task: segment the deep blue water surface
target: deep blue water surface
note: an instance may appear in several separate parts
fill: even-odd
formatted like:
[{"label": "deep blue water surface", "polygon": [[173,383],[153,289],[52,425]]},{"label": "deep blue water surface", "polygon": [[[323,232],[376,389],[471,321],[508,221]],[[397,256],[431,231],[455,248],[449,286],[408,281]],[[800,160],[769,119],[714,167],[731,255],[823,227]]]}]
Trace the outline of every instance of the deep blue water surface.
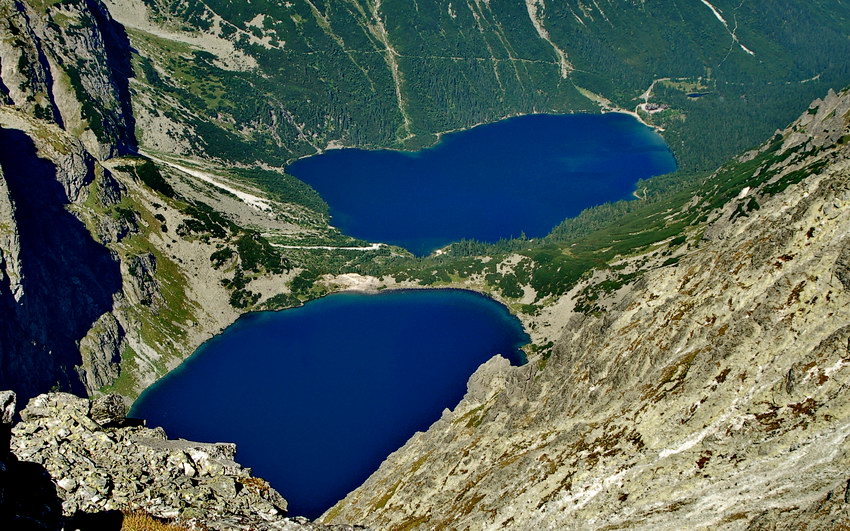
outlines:
[{"label": "deep blue water surface", "polygon": [[390,453],[398,448],[417,430],[423,430],[439,418],[444,407],[453,408],[465,392],[467,379],[481,363],[500,352],[517,365],[523,360],[519,347],[529,340],[519,322],[502,305],[475,293],[456,290],[392,291],[378,295],[335,294],[287,311],[248,314],[197,350],[184,364],[149,389],[135,402],[130,415],[148,420],[150,425],[164,427],[170,436],[193,440],[237,442],[239,462],[270,482],[290,503],[290,514],[316,517],[364,481]]},{"label": "deep blue water surface", "polygon": [[628,115],[614,113],[602,115],[537,115],[517,117],[444,136],[435,147],[416,152],[350,149],[333,150],[298,161],[288,167],[288,172],[314,187],[330,206],[331,223],[349,235],[362,239],[395,244],[422,256],[457,239],[470,238],[491,242],[525,233],[529,237],[543,237],[560,222],[591,206],[630,197],[639,179],[675,171],[675,160],[661,137]]}]

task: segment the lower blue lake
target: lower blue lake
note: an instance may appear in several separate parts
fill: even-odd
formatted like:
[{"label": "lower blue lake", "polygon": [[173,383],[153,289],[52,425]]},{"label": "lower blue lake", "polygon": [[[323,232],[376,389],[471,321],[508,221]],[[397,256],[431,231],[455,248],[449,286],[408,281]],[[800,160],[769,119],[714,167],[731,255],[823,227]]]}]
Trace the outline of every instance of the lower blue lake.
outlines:
[{"label": "lower blue lake", "polygon": [[424,430],[439,418],[444,408],[454,408],[465,393],[467,380],[477,367],[498,353],[517,365],[525,361],[520,347],[529,339],[518,320],[502,305],[477,293],[458,290],[412,290],[387,292],[375,295],[345,293],[332,295],[286,311],[248,314],[200,348],[193,356],[145,392],[132,407],[130,416],[146,419],[150,426],[162,426],[170,436],[200,441],[237,443],[239,462],[267,480],[290,502],[290,514],[315,518],[364,481],[390,453],[401,446],[417,431]]},{"label": "lower blue lake", "polygon": [[661,136],[629,115],[611,113],[603,115],[535,115],[518,117],[445,135],[436,146],[416,152],[380,150],[340,149],[299,160],[288,167],[287,171],[315,188],[330,206],[331,222],[346,234],[362,239],[399,245],[421,256],[452,242],[466,237],[491,242],[525,233],[529,237],[542,237],[567,217],[575,216],[585,208],[630,197],[638,180],[675,171],[676,161]]}]

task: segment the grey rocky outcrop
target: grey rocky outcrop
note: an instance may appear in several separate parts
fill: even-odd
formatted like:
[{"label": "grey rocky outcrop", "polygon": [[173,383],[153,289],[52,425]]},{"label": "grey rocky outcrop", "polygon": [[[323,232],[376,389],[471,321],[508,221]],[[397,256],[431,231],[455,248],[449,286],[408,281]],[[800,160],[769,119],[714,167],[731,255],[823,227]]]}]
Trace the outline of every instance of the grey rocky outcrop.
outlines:
[{"label": "grey rocky outcrop", "polygon": [[790,149],[805,144],[810,149],[814,148],[818,149],[836,144],[846,133],[846,125],[847,117],[850,112],[850,100],[844,95],[840,95],[830,90],[825,98],[816,100],[811,104],[809,109],[792,128],[792,132],[784,141],[783,149]]},{"label": "grey rocky outcrop", "polygon": [[[124,406],[120,397],[106,396],[93,402],[65,393],[52,393],[35,397],[20,414],[22,420],[12,430],[11,448],[16,460],[42,467],[50,476],[65,519],[79,513],[96,514],[108,511],[144,511],[156,517],[175,520],[184,525],[223,530],[242,529],[271,530],[328,529],[300,519],[286,519],[286,501],[269,484],[235,462],[236,446],[228,443],[200,443],[182,440],[168,440],[163,430],[130,425],[122,427]],[[7,395],[0,393],[0,407],[5,404]]]},{"label": "grey rocky outcrop", "polygon": [[1,0],[0,7],[0,29],[4,38],[0,39],[0,82],[7,90],[7,101],[37,118],[52,121],[82,141],[90,152],[102,160],[131,149],[135,146],[134,123],[129,101],[128,78],[132,73],[129,62],[129,44],[122,28],[114,22],[103,4],[98,0],[75,0],[60,2],[19,2],[12,0]]},{"label": "grey rocky outcrop", "polygon": [[101,426],[105,426],[116,425],[125,420],[128,409],[123,398],[115,394],[105,394],[91,401],[90,414],[91,418]]},{"label": "grey rocky outcrop", "polygon": [[23,287],[21,281],[21,266],[19,234],[16,225],[14,204],[1,166],[0,168],[0,281],[12,298],[19,301],[23,293]]},{"label": "grey rocky outcrop", "polygon": [[56,487],[43,467],[37,464],[19,460],[10,450],[10,444],[12,425],[16,404],[16,394],[10,391],[2,391],[0,395],[0,521],[4,529],[55,530],[61,527],[62,518],[60,502],[55,493]]},{"label": "grey rocky outcrop", "polygon": [[157,269],[157,263],[156,258],[151,252],[127,257],[124,263],[127,272],[124,276],[131,281],[126,291],[131,303],[136,304],[142,304],[146,306],[156,306],[161,302],[162,298],[160,291],[159,285],[155,277]]},{"label": "grey rocky outcrop", "polygon": [[16,402],[16,396],[14,392],[10,391],[2,391],[0,394],[0,424],[7,425],[11,424],[14,418]]},{"label": "grey rocky outcrop", "polygon": [[104,313],[95,323],[80,343],[79,347],[82,363],[77,369],[85,386],[89,393],[93,393],[116,380],[120,371],[119,362],[124,333],[119,323],[112,313]]}]

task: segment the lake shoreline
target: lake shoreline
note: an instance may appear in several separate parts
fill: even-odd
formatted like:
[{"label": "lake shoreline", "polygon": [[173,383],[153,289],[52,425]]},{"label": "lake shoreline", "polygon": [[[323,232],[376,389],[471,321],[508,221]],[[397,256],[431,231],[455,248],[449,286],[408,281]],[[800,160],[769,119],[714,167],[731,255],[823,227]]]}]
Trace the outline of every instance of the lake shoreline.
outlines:
[{"label": "lake shoreline", "polygon": [[491,243],[523,233],[533,238],[543,237],[565,219],[573,217],[589,207],[633,197],[639,181],[676,171],[676,160],[663,138],[624,110],[597,114],[547,114],[522,115],[442,135],[438,144],[417,151],[353,148],[334,149],[298,161],[287,168],[287,172],[313,188],[330,207],[331,224],[353,238],[403,247],[418,256],[426,256],[452,242],[467,238]]},{"label": "lake shoreline", "polygon": [[[179,367],[145,391],[133,405],[131,414],[167,431],[172,437],[235,442],[239,448],[239,462],[251,467],[289,500],[292,514],[316,517],[363,481],[395,450],[418,431],[423,431],[440,418],[444,410],[456,407],[466,392],[466,383],[481,365],[500,354],[516,367],[525,361],[521,349],[529,338],[522,325],[504,305],[475,291],[441,288],[426,290],[393,290],[375,295],[350,292],[314,299],[290,312],[274,311],[246,313],[221,334],[202,345]],[[290,404],[271,412],[257,404]],[[233,422],[220,423],[221,415],[227,415]]]}]

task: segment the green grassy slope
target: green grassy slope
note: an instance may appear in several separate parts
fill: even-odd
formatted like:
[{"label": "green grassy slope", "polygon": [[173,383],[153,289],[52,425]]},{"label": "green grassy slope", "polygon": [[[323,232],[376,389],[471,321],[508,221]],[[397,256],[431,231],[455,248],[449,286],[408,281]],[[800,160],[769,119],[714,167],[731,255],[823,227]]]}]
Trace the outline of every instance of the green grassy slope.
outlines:
[{"label": "green grassy slope", "polygon": [[[144,0],[161,24],[218,35],[255,60],[257,68],[229,69],[210,53],[138,32],[130,34],[141,53],[136,58],[140,91],[150,91],[165,112],[190,125],[198,148],[227,161],[281,164],[338,140],[347,145],[414,147],[433,141],[433,134],[519,113],[588,111],[598,108],[577,90],[587,89],[630,111],[642,101],[639,97],[657,79],[650,101],[670,108],[646,118],[666,128],[666,135],[684,170],[710,170],[733,154],[756,144],[803,111],[803,103],[850,81],[850,41],[847,36],[850,5],[792,0],[714,1],[726,25],[702,2],[674,0],[635,3],[627,0],[549,2],[532,8],[515,1],[466,2],[425,0],[275,2],[259,0],[250,3],[212,0],[200,5],[179,0]],[[565,55],[572,68],[564,79],[554,43]],[[541,38],[529,14],[531,9],[552,44]],[[184,109],[175,109],[167,96],[175,98]]]}]

